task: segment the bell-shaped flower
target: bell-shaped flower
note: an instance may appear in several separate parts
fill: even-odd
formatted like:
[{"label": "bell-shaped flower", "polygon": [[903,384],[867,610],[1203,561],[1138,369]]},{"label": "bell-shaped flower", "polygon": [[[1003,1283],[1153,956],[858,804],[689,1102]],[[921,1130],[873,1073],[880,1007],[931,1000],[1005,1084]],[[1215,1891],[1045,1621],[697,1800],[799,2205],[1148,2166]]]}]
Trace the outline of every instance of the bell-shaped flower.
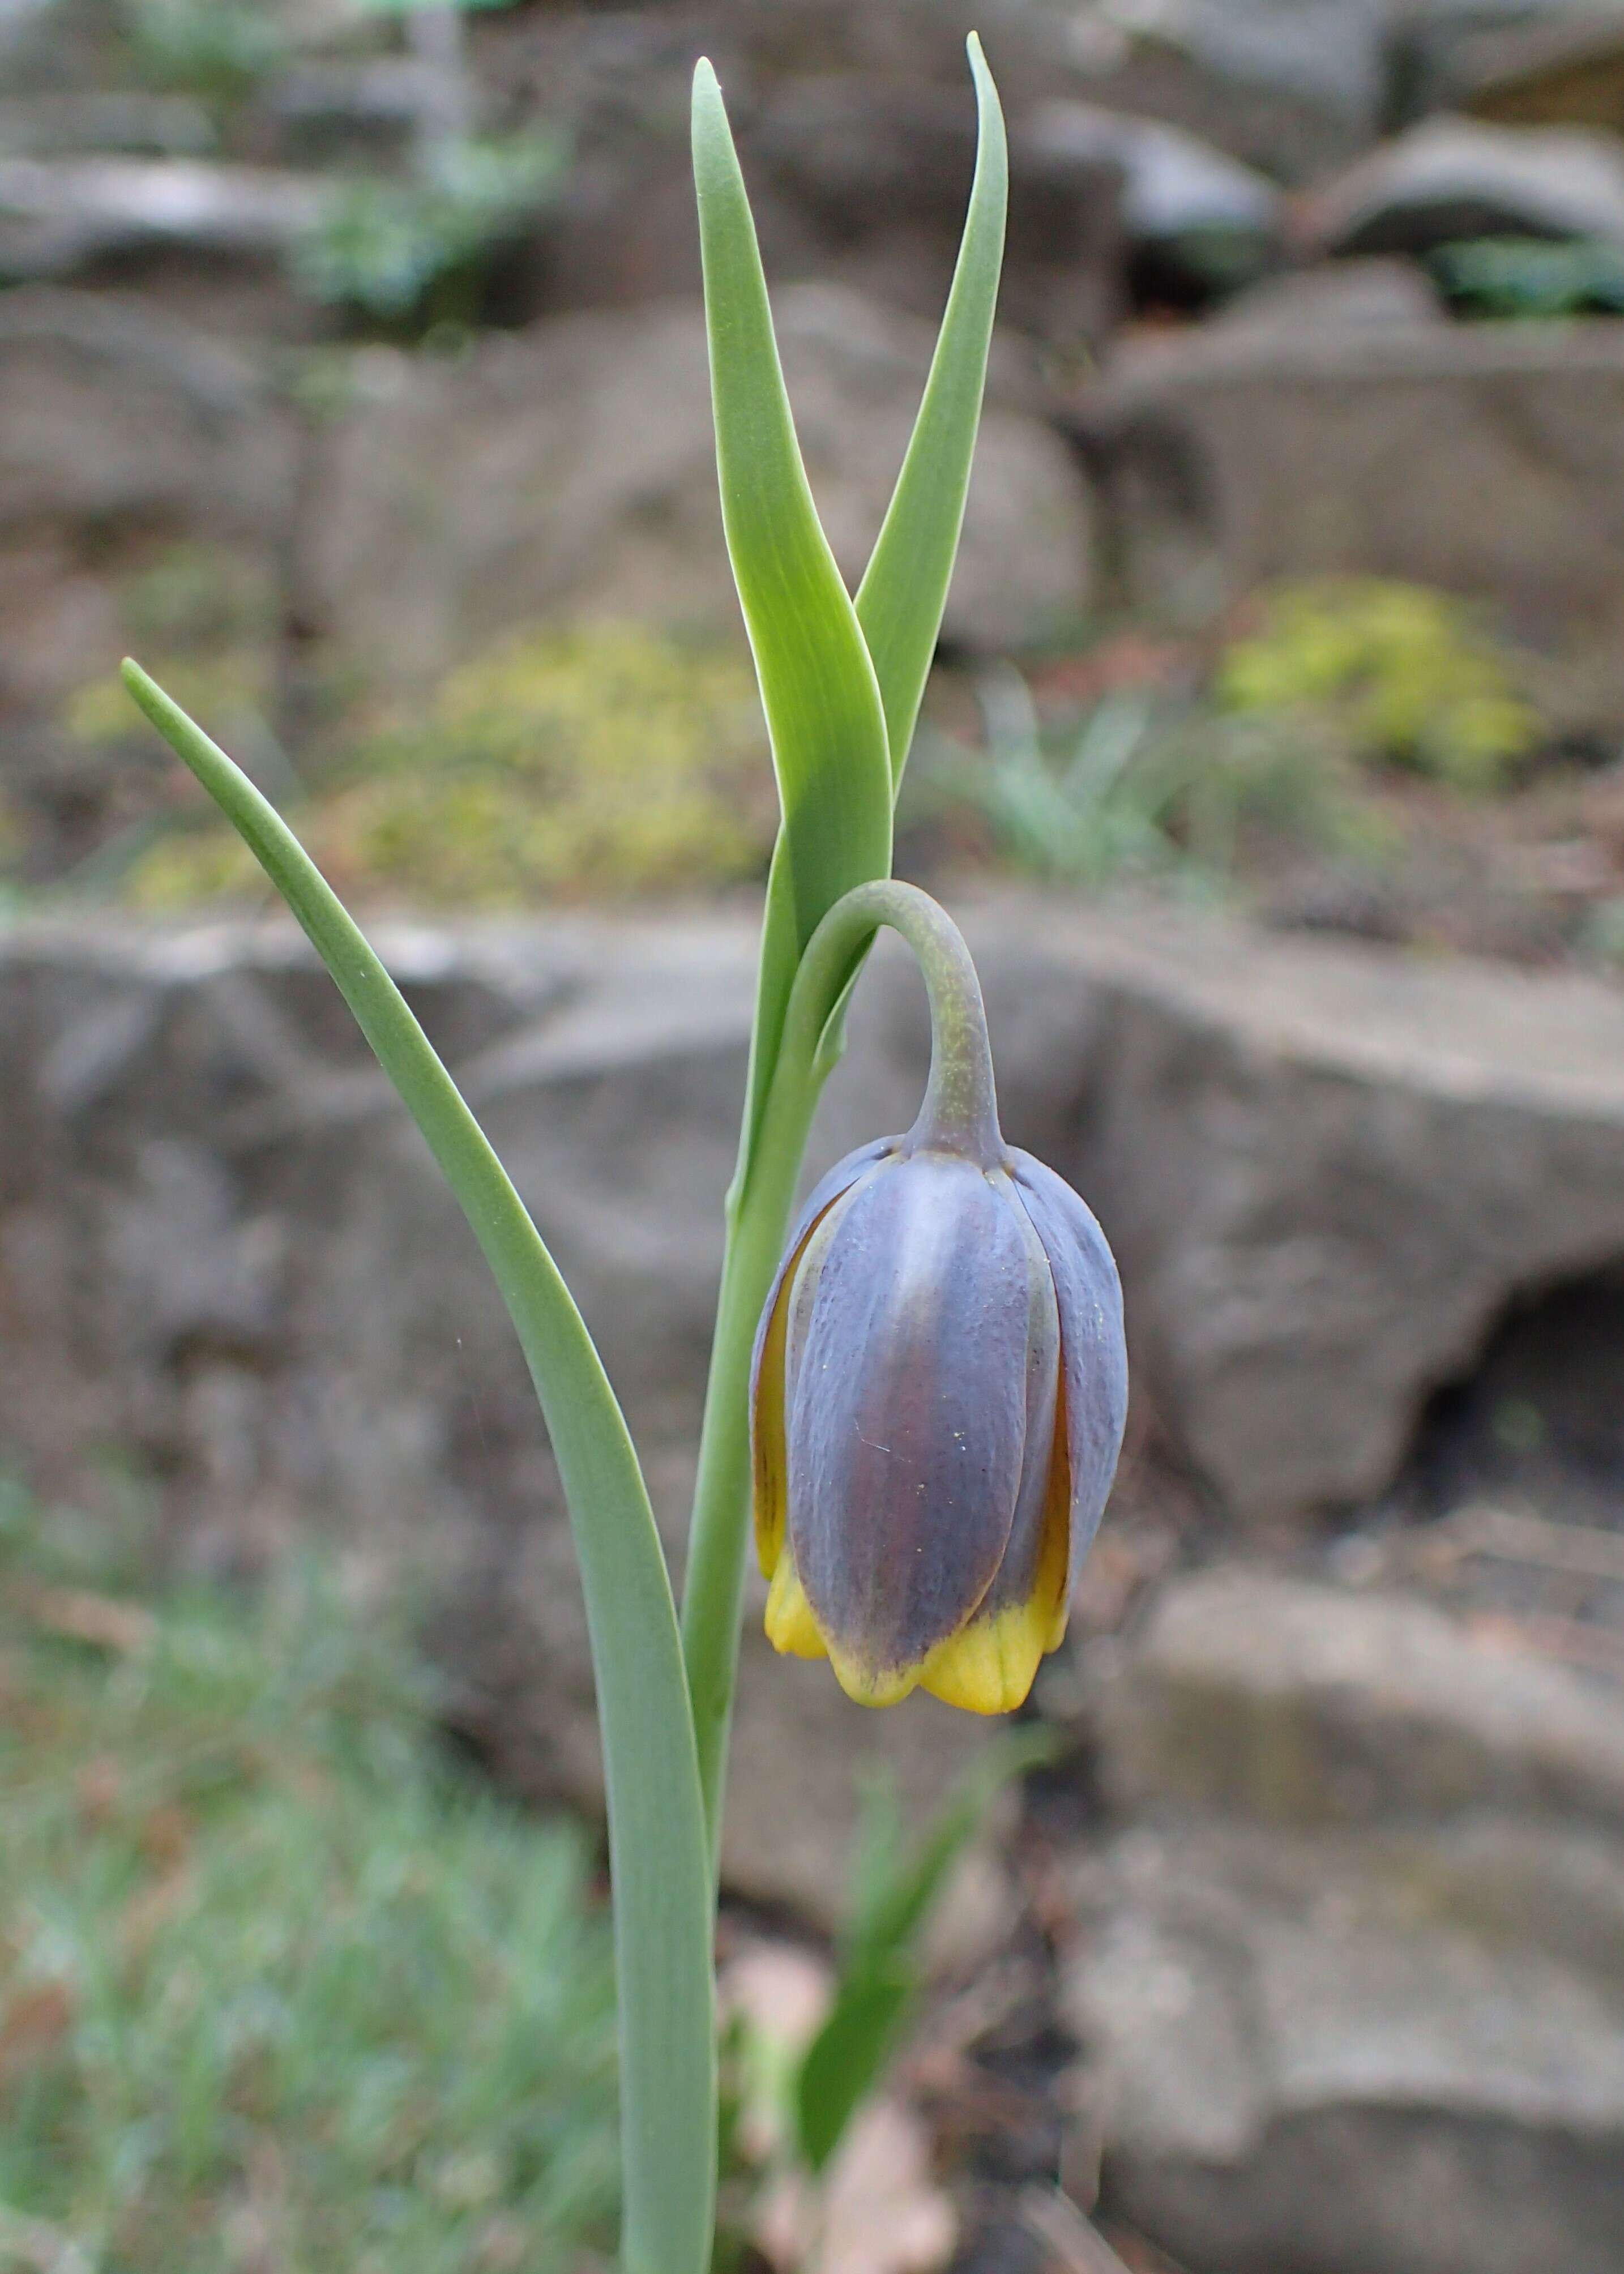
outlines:
[{"label": "bell-shaped flower", "polygon": [[1119,1276],[1094,1216],[1060,1178],[998,1133],[983,1028],[955,1065],[957,1110],[943,1109],[950,1083],[936,1073],[915,1129],[853,1152],[814,1191],[792,1236],[756,1333],[751,1397],[756,1540],[770,1590],[766,1631],[779,1652],[829,1659],[844,1690],[863,1704],[893,1704],[918,1687],[975,1713],[1009,1713],[1026,1698],[1041,1658],[1063,1639],[1075,1573],[1097,1529],[1116,1468],[1126,1408],[1126,1362]]}]

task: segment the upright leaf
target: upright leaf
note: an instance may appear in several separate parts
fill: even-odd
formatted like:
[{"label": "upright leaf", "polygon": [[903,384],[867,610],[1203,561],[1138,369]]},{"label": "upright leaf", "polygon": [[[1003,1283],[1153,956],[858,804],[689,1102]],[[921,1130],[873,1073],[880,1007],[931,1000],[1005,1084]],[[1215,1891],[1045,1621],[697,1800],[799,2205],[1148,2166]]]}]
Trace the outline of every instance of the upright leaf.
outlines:
[{"label": "upright leaf", "polygon": [[853,885],[890,873],[891,779],[882,699],[858,618],[814,508],[784,384],[756,233],[719,88],[710,64],[700,62],[694,83],[693,139],[722,508],[730,558],[753,651],[771,742],[782,812],[764,929],[745,1148],[746,1157],[774,1063],[786,1003],[800,954],[825,911]]},{"label": "upright leaf", "polygon": [[883,693],[894,786],[899,784],[938,636],[960,534],[981,402],[1005,235],[1008,173],[1006,140],[999,101],[978,40],[973,33],[967,45],[979,114],[978,153],[964,233],[944,317],[912,438],[885,518],[857,596],[856,611]]},{"label": "upright leaf", "polygon": [[241,833],[326,963],[369,1043],[420,1129],[479,1242],[515,1325],[545,1416],[568,1502],[585,1596],[607,1788],[619,1997],[625,2274],[705,2274],[710,2263],[715,2161],[716,2067],[711,1987],[711,1871],[683,1663],[668,1576],[635,1453],[610,1382],[569,1291],[483,1132],[379,959],[279,816],[233,764],[134,664],[124,666],[135,701]]},{"label": "upright leaf", "polygon": [[797,2137],[803,2159],[814,2172],[821,2172],[838,2144],[854,2112],[877,2082],[891,2056],[918,1986],[916,1971],[910,1964],[847,1977],[842,1983],[835,2003],[806,2054],[795,2081],[794,2102]]},{"label": "upright leaf", "polygon": [[870,1796],[853,1911],[841,1939],[840,1969],[829,2014],[804,2055],[793,2088],[797,2135],[802,2156],[813,2172],[821,2171],[838,2146],[853,2113],[884,2074],[908,2017],[923,1974],[919,1946],[932,1908],[951,1868],[982,1825],[991,1801],[1004,1782],[1055,1757],[1054,1733],[1038,1728],[1017,1730],[974,1763],[922,1841],[910,1851],[901,1849],[894,1796],[883,1787]]}]

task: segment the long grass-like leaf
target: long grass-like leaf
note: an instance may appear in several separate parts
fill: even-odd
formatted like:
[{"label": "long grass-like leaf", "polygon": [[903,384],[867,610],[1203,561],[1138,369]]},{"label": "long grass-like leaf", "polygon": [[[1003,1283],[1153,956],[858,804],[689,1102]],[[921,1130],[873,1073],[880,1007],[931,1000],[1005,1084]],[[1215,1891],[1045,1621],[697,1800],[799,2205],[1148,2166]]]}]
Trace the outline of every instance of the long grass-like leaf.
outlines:
[{"label": "long grass-like leaf", "polygon": [[[885,712],[893,793],[899,789],[938,637],[959,542],[982,401],[1004,244],[1008,197],[1008,147],[999,100],[977,36],[972,33],[966,45],[978,105],[977,158],[959,254],[932,363],[902,468],[855,600],[856,612],[876,669]],[[860,962],[831,1017],[825,1057],[831,1064],[844,1048],[844,1014]]]},{"label": "long grass-like leaf", "polygon": [[1004,226],[1007,168],[1001,111],[978,44],[971,41],[981,133],[963,247],[913,439],[857,604],[850,600],[815,513],[782,379],[754,226],[715,73],[703,62],[695,75],[693,135],[724,522],[773,745],[784,817],[768,882],[748,1087],[701,1443],[683,1605],[683,1630],[701,1775],[712,1839],[718,1834],[741,1597],[748,1490],[747,1386],[754,1326],[778,1259],[817,1089],[841,1047],[841,1007],[867,947],[854,949],[818,1056],[773,1100],[791,989],[817,920],[849,889],[890,874],[891,806],[937,636],[961,521],[981,395]]},{"label": "long grass-like leaf", "polygon": [[764,925],[745,1158],[771,1077],[785,1009],[801,953],[826,910],[853,885],[890,873],[891,783],[883,701],[855,611],[816,513],[783,380],[756,232],[718,84],[709,62],[699,63],[694,84],[693,139],[722,510],[730,557],[758,674],[783,811]]},{"label": "long grass-like leaf", "polygon": [[126,663],[124,675],[134,700],[237,829],[312,941],[432,1152],[478,1240],[512,1316],[539,1397],[570,1511],[590,1636],[607,1788],[620,2023],[625,2266],[628,2274],[704,2274],[710,2263],[715,2160],[715,2049],[711,1989],[711,1871],[684,1672],[669,1580],[640,1468],[616,1397],[572,1297],[488,1141],[375,953],[283,822],[238,769],[137,666]]},{"label": "long grass-like leaf", "polygon": [[1005,237],[1008,185],[1007,147],[1000,103],[977,37],[972,33],[967,48],[979,108],[978,154],[960,252],[933,361],[907,453],[854,605],[883,692],[894,785],[899,784],[941,625],[962,525],[981,402]]}]

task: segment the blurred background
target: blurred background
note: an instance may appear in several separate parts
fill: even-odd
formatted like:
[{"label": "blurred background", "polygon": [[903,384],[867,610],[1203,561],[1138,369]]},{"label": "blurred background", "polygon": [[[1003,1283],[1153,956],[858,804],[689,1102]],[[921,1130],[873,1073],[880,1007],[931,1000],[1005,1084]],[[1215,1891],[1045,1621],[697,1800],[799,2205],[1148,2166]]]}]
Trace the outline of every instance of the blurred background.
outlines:
[{"label": "blurred background", "polygon": [[[718,64],[751,192],[810,480],[844,570],[861,573],[918,403],[974,161],[964,34],[981,31],[1011,130],[1010,255],[960,565],[898,817],[898,867],[961,913],[984,975],[1006,1126],[1093,1201],[1122,1261],[1137,1377],[1124,1471],[1062,1652],[1035,1694],[1053,1757],[1004,1791],[938,1907],[889,2085],[849,2137],[813,2233],[772,2084],[827,2001],[841,1922],[979,1760],[989,1733],[925,1700],[866,1716],[816,1668],[771,1660],[753,1595],[725,1869],[727,2267],[812,2274],[1619,2274],[1624,2225],[1624,8],[1499,0],[0,0],[0,2263],[53,2274],[479,2274],[607,2267],[613,2231],[613,2044],[590,1672],[557,1485],[516,1350],[468,1238],[320,971],[112,675],[132,651],[249,770],[359,909],[509,1162],[606,1355],[680,1560],[776,805],[718,513],[686,121],[694,58]],[[876,954],[813,1163],[913,1118],[927,1040],[906,958]]]}]

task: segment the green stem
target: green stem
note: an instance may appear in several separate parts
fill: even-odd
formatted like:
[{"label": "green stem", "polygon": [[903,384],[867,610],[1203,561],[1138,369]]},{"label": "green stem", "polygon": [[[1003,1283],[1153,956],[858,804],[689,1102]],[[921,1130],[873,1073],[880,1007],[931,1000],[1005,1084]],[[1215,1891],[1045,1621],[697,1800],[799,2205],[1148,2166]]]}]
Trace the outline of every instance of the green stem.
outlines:
[{"label": "green stem", "polygon": [[881,927],[896,929],[913,948],[926,982],[932,1018],[932,1066],[923,1104],[907,1141],[911,1149],[946,1143],[991,1168],[1003,1158],[983,1006],[974,965],[960,932],[937,904],[914,886],[883,878],[854,887],[834,905],[814,932],[796,972],[756,1141],[747,1150],[728,1198],[723,1274],[703,1419],[682,1608],[682,1638],[713,1869],[718,1849],[750,1515],[749,1376],[756,1329],[786,1242],[809,1127],[823,1087],[838,1056],[830,1024],[855,966]]}]

